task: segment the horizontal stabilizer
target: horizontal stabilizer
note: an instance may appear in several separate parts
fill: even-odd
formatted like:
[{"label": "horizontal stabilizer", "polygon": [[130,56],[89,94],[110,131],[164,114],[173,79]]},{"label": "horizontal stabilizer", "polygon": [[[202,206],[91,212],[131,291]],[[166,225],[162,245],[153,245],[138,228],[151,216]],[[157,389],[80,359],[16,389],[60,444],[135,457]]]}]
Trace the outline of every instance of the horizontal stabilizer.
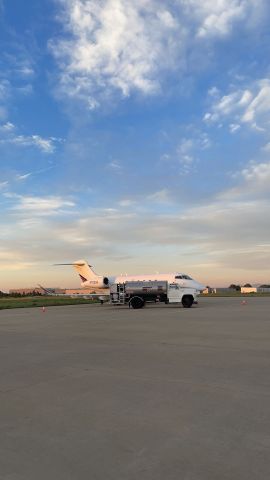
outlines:
[{"label": "horizontal stabilizer", "polygon": [[[79,266],[83,266],[85,265],[84,261],[83,263],[79,262],[81,263],[77,262],[72,262],[74,263],[63,263],[53,264],[53,266],[75,266],[75,265]],[[91,267],[93,266],[89,265],[87,266]]]}]

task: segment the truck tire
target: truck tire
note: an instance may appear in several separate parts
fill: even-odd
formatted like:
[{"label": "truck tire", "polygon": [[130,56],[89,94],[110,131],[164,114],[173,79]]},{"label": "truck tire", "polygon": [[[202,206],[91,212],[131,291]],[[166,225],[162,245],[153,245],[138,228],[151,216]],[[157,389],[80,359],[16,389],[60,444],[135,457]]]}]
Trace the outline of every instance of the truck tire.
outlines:
[{"label": "truck tire", "polygon": [[182,298],[182,304],[184,308],[190,308],[192,306],[193,302],[193,296],[191,295],[184,295]]},{"label": "truck tire", "polygon": [[138,296],[135,296],[131,298],[129,302],[129,306],[130,306],[135,309],[139,309],[143,307],[144,307],[145,303],[144,299]]}]

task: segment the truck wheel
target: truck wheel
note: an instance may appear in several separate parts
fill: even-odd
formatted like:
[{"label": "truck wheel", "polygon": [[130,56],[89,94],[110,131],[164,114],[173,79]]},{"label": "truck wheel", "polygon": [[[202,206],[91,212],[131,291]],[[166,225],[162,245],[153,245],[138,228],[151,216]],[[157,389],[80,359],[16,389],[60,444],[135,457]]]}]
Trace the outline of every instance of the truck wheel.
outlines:
[{"label": "truck wheel", "polygon": [[139,309],[143,307],[145,303],[145,302],[142,297],[135,296],[130,299],[129,304],[132,308],[137,309]]},{"label": "truck wheel", "polygon": [[184,295],[182,299],[182,304],[184,308],[189,308],[191,307],[193,303],[193,299],[192,295]]}]

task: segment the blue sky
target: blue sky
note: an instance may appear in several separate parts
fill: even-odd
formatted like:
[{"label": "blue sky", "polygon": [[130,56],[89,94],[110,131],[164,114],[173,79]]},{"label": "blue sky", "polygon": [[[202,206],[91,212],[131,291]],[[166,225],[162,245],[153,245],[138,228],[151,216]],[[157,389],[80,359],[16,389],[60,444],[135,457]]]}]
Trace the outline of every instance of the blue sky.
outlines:
[{"label": "blue sky", "polygon": [[270,195],[270,124],[269,5],[266,0],[166,0],[30,0],[26,3],[19,0],[0,0],[0,180],[1,218],[0,243],[1,289],[44,283],[48,285],[75,286],[79,284],[71,269],[55,268],[51,264],[85,258],[101,273],[147,273],[153,271],[186,271],[205,284],[224,285],[231,283],[270,283],[269,199]]}]

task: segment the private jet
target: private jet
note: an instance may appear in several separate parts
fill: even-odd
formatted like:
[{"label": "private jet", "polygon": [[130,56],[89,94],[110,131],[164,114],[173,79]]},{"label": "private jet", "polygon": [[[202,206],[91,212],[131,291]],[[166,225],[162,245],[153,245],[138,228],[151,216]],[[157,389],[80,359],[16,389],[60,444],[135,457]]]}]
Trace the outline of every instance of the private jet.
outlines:
[{"label": "private jet", "polygon": [[88,264],[85,260],[79,260],[72,263],[64,264],[56,264],[59,265],[72,265],[78,274],[81,280],[81,287],[92,287],[96,293],[100,290],[104,290],[109,289],[111,285],[116,283],[120,284],[133,281],[155,281],[159,280],[179,284],[181,288],[190,288],[195,289],[199,294],[206,287],[185,273],[174,272],[176,273],[157,273],[142,275],[132,275],[105,276],[99,275],[94,271],[92,266]]}]

